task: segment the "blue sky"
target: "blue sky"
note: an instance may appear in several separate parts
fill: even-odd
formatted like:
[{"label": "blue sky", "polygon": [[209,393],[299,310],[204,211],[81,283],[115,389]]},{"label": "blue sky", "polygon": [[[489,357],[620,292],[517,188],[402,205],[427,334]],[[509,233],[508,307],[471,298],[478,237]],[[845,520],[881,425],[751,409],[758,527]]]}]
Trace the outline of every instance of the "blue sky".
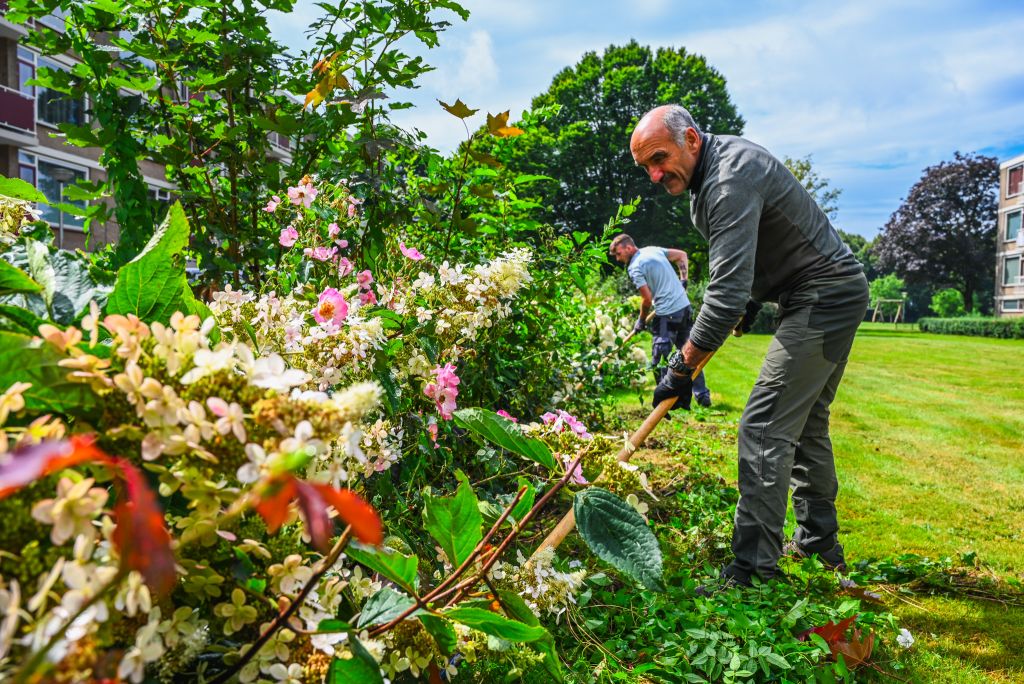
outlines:
[{"label": "blue sky", "polygon": [[[812,156],[816,170],[842,190],[837,226],[870,237],[875,236],[925,167],[951,158],[955,151],[984,153],[1003,160],[1024,153],[1024,4],[1018,0],[971,2],[964,0],[861,0],[854,2],[731,0],[698,3],[687,0],[515,0],[471,0],[461,3],[472,12],[466,23],[453,16],[453,26],[442,35],[441,46],[423,55],[436,68],[407,99],[418,105],[395,120],[426,132],[433,147],[450,151],[466,134],[461,124],[438,107],[436,99],[451,102],[458,98],[481,111],[469,125],[481,125],[484,113],[512,109],[514,119],[560,70],[577,62],[584,53],[635,39],[643,45],[681,47],[702,55],[725,76],[731,96],[747,123],[744,135],[779,155]],[[313,10],[310,0],[300,0],[300,11],[271,18],[275,35],[295,50],[303,48],[302,32]]]}]

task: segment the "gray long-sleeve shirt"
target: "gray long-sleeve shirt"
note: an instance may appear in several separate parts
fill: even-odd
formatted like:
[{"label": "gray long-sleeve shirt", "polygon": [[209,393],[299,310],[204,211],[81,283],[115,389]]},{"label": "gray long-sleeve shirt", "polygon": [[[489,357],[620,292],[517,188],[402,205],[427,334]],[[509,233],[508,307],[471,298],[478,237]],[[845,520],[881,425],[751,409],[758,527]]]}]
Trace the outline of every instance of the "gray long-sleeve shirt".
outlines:
[{"label": "gray long-sleeve shirt", "polygon": [[701,309],[692,329],[690,339],[701,349],[712,351],[722,345],[744,312],[747,300],[776,301],[781,294],[799,289],[816,280],[851,277],[864,270],[815,201],[783,164],[765,149],[740,137],[705,135],[699,161],[691,184],[691,217],[698,230],[709,243],[709,282]]}]

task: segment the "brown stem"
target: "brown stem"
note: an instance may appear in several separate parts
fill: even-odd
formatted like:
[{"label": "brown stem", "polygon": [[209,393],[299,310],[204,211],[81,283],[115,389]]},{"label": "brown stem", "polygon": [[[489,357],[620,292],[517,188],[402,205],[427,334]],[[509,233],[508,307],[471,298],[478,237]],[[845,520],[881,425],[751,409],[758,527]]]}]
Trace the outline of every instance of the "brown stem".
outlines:
[{"label": "brown stem", "polygon": [[210,681],[210,684],[221,684],[227,681],[242,669],[246,663],[250,661],[277,630],[284,626],[302,604],[321,578],[334,564],[352,537],[352,527],[347,526],[326,557],[322,558],[313,574],[296,597],[284,612],[280,613],[259,637],[241,656],[235,664]]}]

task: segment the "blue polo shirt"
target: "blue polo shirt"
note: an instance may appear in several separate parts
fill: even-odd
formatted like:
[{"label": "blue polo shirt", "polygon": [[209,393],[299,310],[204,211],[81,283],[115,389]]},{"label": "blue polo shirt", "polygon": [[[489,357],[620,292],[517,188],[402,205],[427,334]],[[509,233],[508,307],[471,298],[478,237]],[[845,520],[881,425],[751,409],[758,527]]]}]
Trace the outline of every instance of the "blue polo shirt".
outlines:
[{"label": "blue polo shirt", "polygon": [[647,284],[652,292],[655,310],[658,315],[670,315],[691,305],[680,281],[678,272],[668,259],[666,249],[649,245],[639,249],[633,256],[627,266],[628,275],[638,289]]}]

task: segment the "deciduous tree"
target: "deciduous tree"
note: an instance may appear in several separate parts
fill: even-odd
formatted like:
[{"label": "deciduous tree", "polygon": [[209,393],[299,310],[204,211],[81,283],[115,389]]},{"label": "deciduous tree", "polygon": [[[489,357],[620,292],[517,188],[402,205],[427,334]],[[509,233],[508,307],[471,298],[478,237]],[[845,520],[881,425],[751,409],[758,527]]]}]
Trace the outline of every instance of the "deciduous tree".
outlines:
[{"label": "deciduous tree", "polygon": [[926,168],[921,178],[911,189],[906,199],[889,220],[876,242],[875,250],[881,268],[893,270],[911,284],[929,284],[935,289],[951,285],[963,293],[966,309],[971,312],[975,294],[989,292],[993,282],[998,191],[998,161],[994,157],[956,152],[953,160]]}]

